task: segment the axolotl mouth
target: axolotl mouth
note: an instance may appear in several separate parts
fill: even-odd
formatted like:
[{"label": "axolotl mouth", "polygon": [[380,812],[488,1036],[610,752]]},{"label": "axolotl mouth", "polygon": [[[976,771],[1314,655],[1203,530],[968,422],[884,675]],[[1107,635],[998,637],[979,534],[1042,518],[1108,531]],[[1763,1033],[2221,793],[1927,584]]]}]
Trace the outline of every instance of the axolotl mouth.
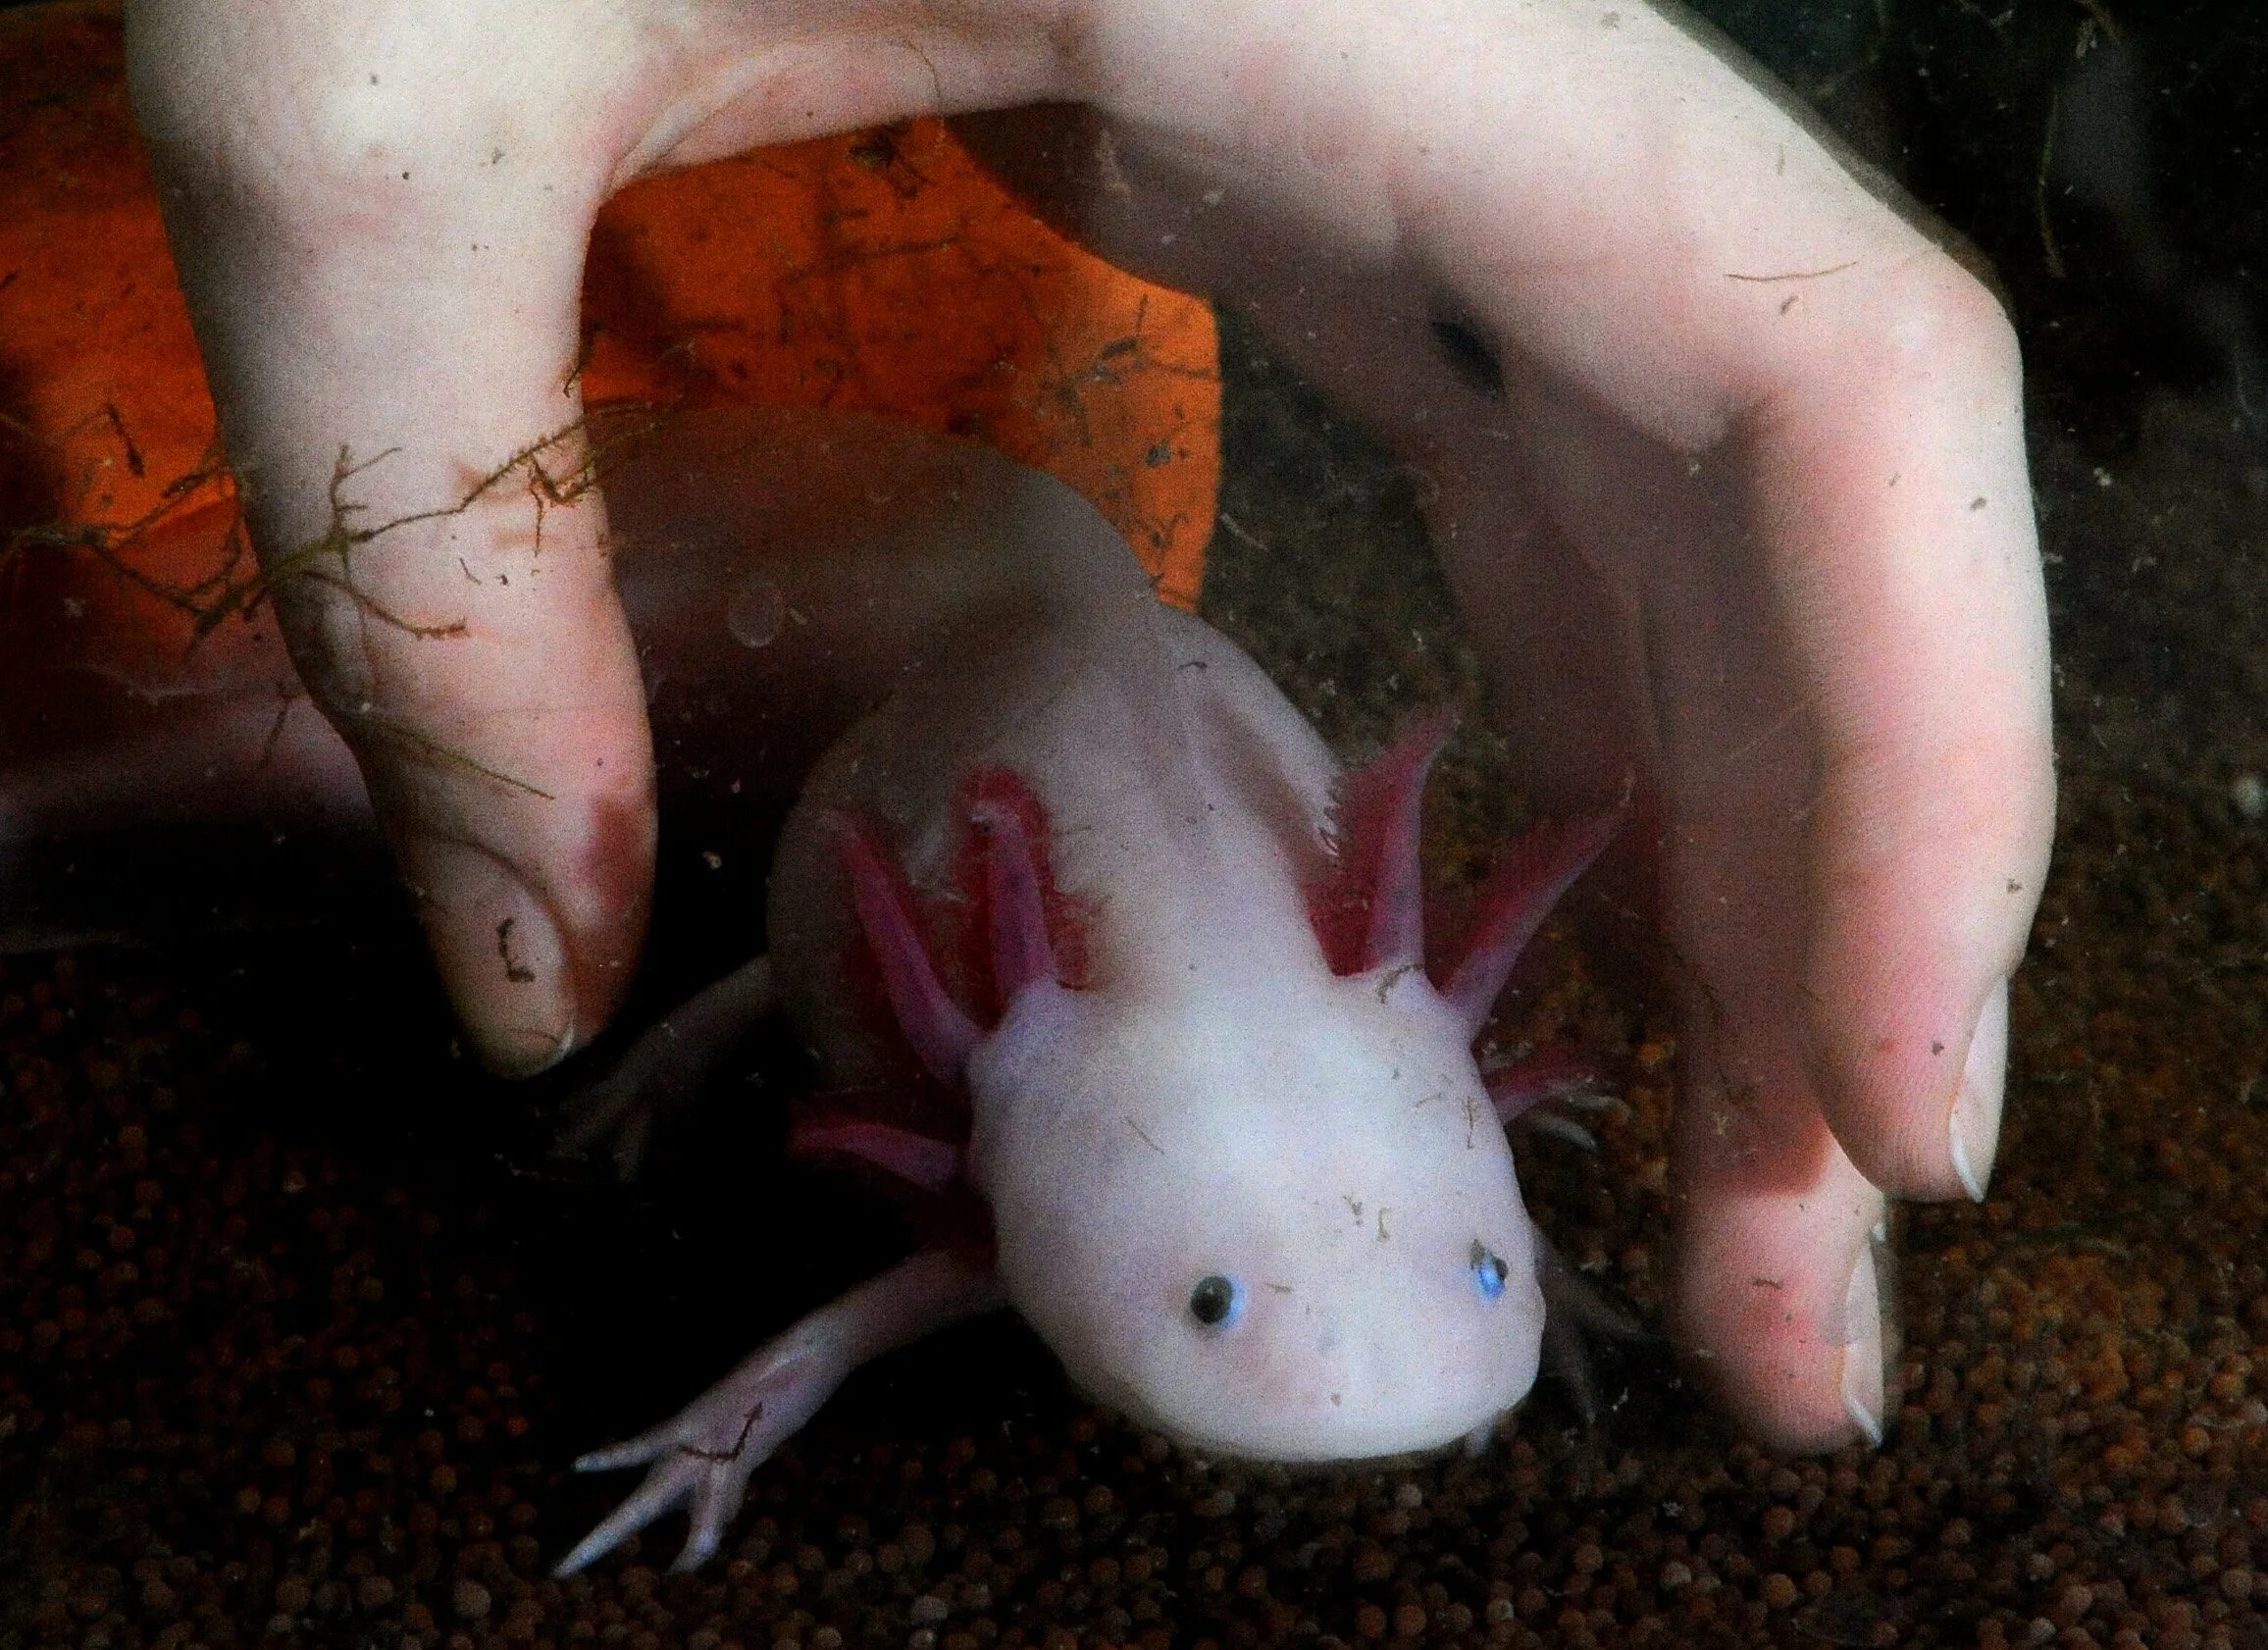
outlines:
[{"label": "axolotl mouth", "polygon": [[[1329,1473],[1336,1470],[1376,1470],[1437,1457],[1455,1450],[1476,1455],[1486,1450],[1505,1418],[1520,1410],[1526,1394],[1509,1404],[1484,1408],[1477,1418],[1460,1430],[1429,1423],[1432,1418],[1412,1418],[1410,1440],[1334,1438],[1319,1428],[1302,1430],[1296,1441],[1193,1427],[1136,1406],[1113,1403],[1102,1394],[1088,1394],[1129,1423],[1160,1434],[1183,1454],[1202,1462],[1220,1460],[1277,1467],[1300,1472]],[[1296,1426],[1299,1416],[1286,1417]],[[1309,1415],[1315,1407],[1302,1406]]]}]

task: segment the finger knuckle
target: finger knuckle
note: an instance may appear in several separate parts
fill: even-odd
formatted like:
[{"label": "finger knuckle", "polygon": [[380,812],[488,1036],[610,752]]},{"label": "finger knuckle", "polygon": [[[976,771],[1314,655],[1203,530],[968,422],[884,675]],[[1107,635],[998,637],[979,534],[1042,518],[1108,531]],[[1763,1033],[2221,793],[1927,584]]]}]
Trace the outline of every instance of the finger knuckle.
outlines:
[{"label": "finger knuckle", "polygon": [[1941,373],[1949,363],[1968,362],[1971,372],[2014,386],[2021,372],[2017,335],[1999,299],[1986,284],[1947,251],[1934,247],[1899,266],[1885,282],[1873,309],[1872,324],[1886,354],[1896,366]]}]

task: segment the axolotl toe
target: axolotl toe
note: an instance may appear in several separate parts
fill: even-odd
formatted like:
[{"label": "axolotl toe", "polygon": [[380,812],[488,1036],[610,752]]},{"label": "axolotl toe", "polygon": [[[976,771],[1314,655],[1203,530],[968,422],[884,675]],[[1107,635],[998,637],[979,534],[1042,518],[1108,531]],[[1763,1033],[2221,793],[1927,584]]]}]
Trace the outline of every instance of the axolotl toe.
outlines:
[{"label": "axolotl toe", "polygon": [[1422,1450],[1485,1433],[1533,1384],[1544,1331],[1543,1250],[1523,1207],[1504,1125],[1521,1085],[1483,1078],[1471,1046],[1524,941],[1614,831],[1614,815],[1540,829],[1507,851],[1456,959],[1426,967],[1418,850],[1419,792],[1449,718],[1420,721],[1370,766],[1348,774],[1258,665],[1216,631],[1157,601],[1116,537],[1082,501],[1057,490],[1021,526],[1041,575],[958,616],[893,695],[823,756],[786,826],[770,878],[768,957],[745,1005],[784,1010],[815,1053],[830,1086],[870,1091],[912,1076],[965,1100],[966,1139],[941,1139],[868,1117],[806,1128],[804,1143],[858,1154],[935,1189],[964,1183],[990,1208],[992,1252],[926,1251],[793,1326],[671,1422],[580,1465],[650,1468],[644,1485],[561,1563],[576,1570],[674,1505],[692,1502],[686,1567],[712,1553],[752,1470],[864,1358],[1004,1302],[1024,1316],[1094,1398],[1203,1451],[1289,1462],[1344,1461]]}]

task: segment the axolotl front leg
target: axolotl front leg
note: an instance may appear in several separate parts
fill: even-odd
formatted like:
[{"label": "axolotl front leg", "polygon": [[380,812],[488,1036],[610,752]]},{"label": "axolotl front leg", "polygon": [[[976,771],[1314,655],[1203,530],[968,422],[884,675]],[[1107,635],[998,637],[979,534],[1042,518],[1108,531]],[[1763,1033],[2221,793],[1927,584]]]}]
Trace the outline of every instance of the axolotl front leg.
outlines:
[{"label": "axolotl front leg", "polygon": [[755,1027],[773,1015],[776,1002],[770,957],[760,954],[681,1005],[643,1035],[604,1078],[571,1100],[555,1151],[577,1157],[604,1142],[625,1181],[636,1177],[656,1123],[707,1087],[720,1074],[727,1057]]},{"label": "axolotl front leg", "polygon": [[807,1315],[752,1355],[676,1418],[637,1437],[578,1459],[577,1471],[602,1471],[645,1465],[648,1472],[638,1490],[567,1554],[553,1572],[561,1577],[578,1572],[658,1518],[689,1502],[690,1533],[672,1569],[691,1571],[710,1558],[741,1506],[751,1472],[817,1412],[850,1372],[863,1363],[918,1340],[964,1317],[995,1310],[1005,1303],[990,1263],[941,1250],[920,1253]]},{"label": "axolotl front leg", "polygon": [[[586,1567],[657,1519],[689,1503],[690,1531],[673,1569],[690,1572],[713,1555],[755,1469],[805,1423],[859,1365],[1007,1303],[989,1256],[940,1248],[922,1252],[810,1314],[759,1349],[678,1416],[644,1434],[578,1459],[578,1472],[648,1468],[641,1487],[570,1551],[553,1572],[562,1577]],[[905,1040],[940,1081],[956,1082],[982,1032],[943,987],[925,950],[907,892],[864,828],[845,818],[836,827],[859,926]],[[593,1114],[603,1123],[611,1105],[626,1102],[633,1110],[688,1075],[700,1048],[770,1012],[769,967],[760,959],[695,1000],[687,1025],[656,1027],[626,1059]],[[980,800],[971,822],[994,841],[988,872],[995,974],[1009,992],[1054,972],[1030,844],[1012,815]],[[950,1144],[869,1122],[826,1123],[799,1131],[797,1146],[862,1157],[936,1192],[960,1179],[961,1154]]]}]

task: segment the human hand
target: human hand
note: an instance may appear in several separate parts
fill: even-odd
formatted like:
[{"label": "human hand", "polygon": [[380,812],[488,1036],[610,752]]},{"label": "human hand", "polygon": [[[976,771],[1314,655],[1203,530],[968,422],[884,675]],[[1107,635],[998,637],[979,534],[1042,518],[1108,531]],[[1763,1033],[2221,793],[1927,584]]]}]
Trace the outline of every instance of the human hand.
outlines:
[{"label": "human hand", "polygon": [[[505,460],[574,426],[579,265],[597,202],[642,172],[902,115],[1078,101],[1105,123],[1086,229],[1107,250],[1237,297],[1436,480],[1435,533],[1548,806],[1645,771],[1659,811],[1669,932],[1681,964],[1678,1322],[1736,1411],[1778,1443],[1828,1444],[1884,1416],[1873,1188],[1936,1197],[1982,1186],[1997,1126],[2006,992],[2040,881],[2051,812],[2043,613],[2023,461],[2013,337],[1984,290],[1707,49],[1645,10],[1338,0],[1290,19],[1264,4],[1193,11],[1159,0],[1003,4],[976,14],[773,8],[410,1],[276,11],[241,0],[172,0],[129,12],[135,94],[256,538],[279,583],[279,611],[313,691],[356,749],[465,1021],[491,1064],[532,1070],[595,1031],[626,982],[640,931],[651,848],[650,768],[635,665],[609,585],[598,495],[569,484],[540,508],[525,464],[466,505],[339,551],[333,481],[342,451],[365,465],[344,486],[362,528],[462,501]],[[535,452],[553,479],[579,474],[572,432]]]},{"label": "human hand", "polygon": [[2044,600],[2025,462],[2016,339],[1988,290],[1694,34],[1642,8],[1533,7],[1514,16],[1450,0],[1386,7],[1343,0],[1284,36],[1252,11],[1116,42],[1108,115],[1086,123],[1009,118],[980,136],[991,157],[1108,253],[1149,274],[1238,299],[1314,381],[1364,412],[1426,480],[1431,536],[1490,662],[1521,777],[1547,811],[1597,805],[1636,770],[1655,851],[1679,1023],[1679,1104],[1671,1154],[1677,1221],[1673,1310],[1680,1342],[1732,1409],[1772,1443],[1804,1449],[1879,1434],[1887,1416],[1883,1195],[1983,1198],[1998,1140],[2008,995],[2043,879],[2054,811]]}]

